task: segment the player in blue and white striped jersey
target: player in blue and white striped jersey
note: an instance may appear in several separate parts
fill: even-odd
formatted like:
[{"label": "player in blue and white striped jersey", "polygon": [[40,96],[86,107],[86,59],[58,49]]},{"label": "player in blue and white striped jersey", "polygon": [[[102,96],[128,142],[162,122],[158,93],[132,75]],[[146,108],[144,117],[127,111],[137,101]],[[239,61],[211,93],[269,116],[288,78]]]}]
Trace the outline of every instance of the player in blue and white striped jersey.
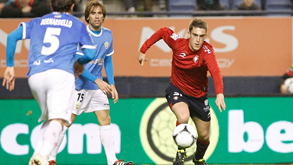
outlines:
[{"label": "player in blue and white striped jersey", "polygon": [[[77,75],[83,72],[83,65],[94,58],[95,48],[84,23],[69,13],[72,12],[74,5],[74,0],[51,0],[51,5],[54,12],[39,18],[35,18],[28,22],[22,22],[18,28],[8,35],[7,42],[7,49],[6,53],[7,67],[4,74],[3,85],[9,90],[13,90],[15,85],[14,62],[14,54],[17,41],[21,39],[30,39],[28,63],[29,71],[27,75],[30,88],[34,97],[38,103],[42,111],[39,121],[44,120],[41,127],[36,147],[34,153],[29,162],[29,165],[47,165],[49,156],[53,149],[65,124],[70,124],[71,112],[75,97],[75,80],[74,71]],[[85,55],[80,58],[75,62],[76,51],[79,46],[84,49]]]},{"label": "player in blue and white striped jersey", "polygon": [[[125,162],[116,158],[114,142],[113,135],[111,131],[111,119],[109,113],[110,108],[108,98],[106,94],[111,92],[114,103],[118,102],[118,93],[115,86],[113,69],[112,56],[114,52],[113,47],[113,38],[111,30],[104,27],[102,27],[106,14],[106,9],[103,3],[97,0],[92,0],[87,3],[85,11],[85,19],[90,24],[86,27],[96,46],[96,52],[94,60],[85,65],[85,69],[81,76],[76,81],[76,96],[75,109],[72,110],[72,124],[78,114],[79,115],[83,112],[88,113],[93,111],[98,120],[100,127],[99,125],[100,140],[105,150],[108,165],[134,165],[131,161]],[[56,161],[56,154],[63,139],[61,135],[57,145],[51,154],[50,159],[50,165],[55,165]],[[103,81],[102,72],[103,65],[107,75],[108,83]],[[62,134],[65,135],[67,127],[63,129]],[[77,54],[83,54],[81,52]],[[70,127],[71,125],[66,126]]]}]

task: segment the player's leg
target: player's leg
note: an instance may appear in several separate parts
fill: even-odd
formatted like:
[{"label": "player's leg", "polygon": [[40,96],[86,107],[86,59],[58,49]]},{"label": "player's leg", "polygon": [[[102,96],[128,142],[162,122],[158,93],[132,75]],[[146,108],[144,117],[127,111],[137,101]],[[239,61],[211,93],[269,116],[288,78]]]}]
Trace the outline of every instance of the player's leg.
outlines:
[{"label": "player's leg", "polygon": [[35,164],[35,160],[34,160],[36,157],[45,161],[46,160],[42,155],[40,158],[40,153],[42,149],[44,142],[44,136],[48,127],[49,123],[48,116],[48,109],[46,105],[46,101],[47,97],[46,93],[47,91],[47,86],[43,85],[45,80],[43,79],[46,77],[46,73],[44,72],[36,74],[35,74],[29,77],[28,79],[28,83],[35,100],[37,101],[42,112],[41,117],[40,116],[39,121],[45,120],[44,121],[41,126],[38,136],[37,143],[37,145],[31,158],[30,157],[29,165],[33,165]]},{"label": "player's leg", "polygon": [[171,107],[173,108],[171,108],[177,119],[177,124],[175,125],[180,124],[187,124],[190,116],[189,114],[189,110],[188,105],[184,102],[180,102],[176,103],[176,104]]},{"label": "player's leg", "polygon": [[[53,69],[41,73],[45,75],[43,78],[43,82],[39,85],[47,89],[45,93],[47,112],[44,117],[43,114],[40,119],[45,119],[49,120],[49,123],[44,134],[43,139],[43,144],[40,150],[39,154],[34,156],[33,161],[37,164],[48,164],[48,159],[57,141],[65,123],[70,123],[70,119],[72,106],[74,102],[74,89],[75,85],[74,76],[71,74],[62,70]],[[32,90],[35,91],[37,90]]]},{"label": "player's leg", "polygon": [[[189,110],[189,106],[186,98],[183,92],[170,83],[166,90],[166,94],[165,96],[169,104],[169,106],[172,111],[175,115],[177,119],[176,124],[176,126],[180,124],[187,124],[190,116]],[[176,156],[173,161],[173,165],[183,165],[184,163],[185,158],[187,157],[185,148],[178,147],[178,152],[177,150]]]},{"label": "player's leg", "polygon": [[46,159],[48,159],[54,147],[58,140],[59,136],[62,131],[64,123],[65,123],[64,120],[60,119],[53,119],[51,120],[50,120],[47,128],[44,135],[44,142],[40,151],[40,153],[41,155],[46,157]]},{"label": "player's leg", "polygon": [[203,158],[206,151],[209,145],[209,141],[210,121],[210,107],[208,101],[207,96],[202,96],[204,97],[196,98],[190,98],[189,103],[190,101],[190,115],[197,129],[198,134],[197,145],[196,151],[193,158],[193,162],[197,165],[206,165],[206,163],[204,159]]},{"label": "player's leg", "polygon": [[100,133],[100,138],[101,142],[104,147],[107,159],[107,161],[108,165],[131,165],[134,164],[130,161],[131,162],[123,162],[123,160],[119,160],[116,158],[115,149],[115,145],[113,137],[115,136],[112,131],[111,128],[111,119],[109,114],[109,110],[99,110],[94,112],[97,118],[100,125],[99,129]]},{"label": "player's leg", "polygon": [[55,165],[56,163],[56,157],[59,149],[65,136],[67,130],[72,124],[73,123],[74,123],[76,116],[75,114],[71,114],[71,124],[65,123],[67,124],[63,125],[63,129],[59,136],[57,143],[57,144],[53,149],[49,157],[49,165]]},{"label": "player's leg", "polygon": [[72,107],[73,107],[71,113],[71,123],[69,124],[65,124],[64,128],[59,137],[57,146],[54,148],[49,158],[49,165],[55,165],[56,163],[56,157],[58,153],[59,148],[63,140],[67,130],[72,124],[75,120],[77,115],[79,115],[88,107],[88,103],[90,102],[91,93],[90,90],[75,90],[74,93],[75,102]]},{"label": "player's leg", "polygon": [[[47,152],[46,157],[50,158],[49,157],[53,149],[58,142],[60,136],[63,130],[65,130],[65,125],[71,124],[71,111],[74,104],[75,98],[75,79],[73,75],[65,71],[55,69],[50,71],[47,77],[48,77],[47,81],[49,88],[47,95],[48,116],[50,120],[50,123],[47,132],[47,136],[43,137],[48,141],[48,147],[44,146],[43,150]],[[57,120],[59,123],[60,131],[57,127]],[[50,126],[51,123],[56,123],[56,125]]]},{"label": "player's leg", "polygon": [[[177,119],[177,121],[176,125],[183,124],[187,124],[189,119],[189,112],[188,105],[184,102],[179,102],[175,104],[171,108]],[[173,161],[173,165],[183,165],[184,163],[185,158],[187,157],[186,153],[186,149],[178,146],[178,148],[175,159]]]},{"label": "player's leg", "polygon": [[100,138],[101,142],[104,147],[107,159],[108,165],[113,165],[113,163],[117,160],[114,148],[114,141],[112,132],[111,127],[111,120],[109,114],[109,109],[107,110],[99,110],[94,112],[98,120],[99,124]]},{"label": "player's leg", "polygon": [[200,165],[204,165],[206,164],[204,159],[203,158],[204,155],[208,147],[210,142],[209,140],[210,122],[211,121],[204,121],[196,117],[194,117],[192,118],[194,122],[198,133],[198,137],[196,145],[197,145],[196,151],[194,156],[193,158],[193,162],[196,164]]},{"label": "player's leg", "polygon": [[100,110],[94,111],[95,116],[96,116],[100,126],[107,126],[111,124],[111,119],[109,113],[110,112],[108,108],[107,110]]},{"label": "player's leg", "polygon": [[178,88],[173,85],[171,82],[168,87],[166,89],[166,93],[165,97],[167,100],[170,108],[175,115],[177,119],[176,124],[176,126],[180,124],[187,124],[190,116],[189,111],[189,107],[187,98],[186,98],[184,93]]},{"label": "player's leg", "polygon": [[32,158],[36,155],[39,154],[40,151],[44,141],[43,142],[44,136],[44,134],[49,123],[48,119],[47,121],[46,119],[42,124],[40,129],[39,132],[37,142],[37,144],[33,154],[31,158],[30,157],[29,165],[34,164],[34,162]]},{"label": "player's leg", "polygon": [[108,165],[131,165],[134,163],[130,162],[127,162],[119,161],[116,157],[114,139],[113,137],[115,136],[112,131],[111,128],[111,118],[109,114],[109,103],[107,95],[106,95],[100,90],[95,90],[95,92],[92,97],[89,107],[90,107],[89,110],[85,110],[85,112],[90,112],[90,109],[95,109],[94,113],[96,116],[100,126],[99,128],[100,134],[100,139],[103,146],[105,150]]},{"label": "player's leg", "polygon": [[[40,85],[40,81],[37,81],[43,79],[40,76],[35,78],[36,77],[32,76],[27,80],[29,80],[29,84],[31,89],[31,91],[35,99],[38,103],[42,112],[41,119],[44,115],[43,114],[47,113],[46,101],[46,97],[44,95],[46,89],[44,88],[40,88],[43,90],[40,90],[39,83]],[[41,148],[43,144],[44,135],[49,123],[49,122],[46,118],[43,123],[41,125],[38,136],[37,140],[37,144],[32,157],[40,152]]]},{"label": "player's leg", "polygon": [[39,137],[38,141],[37,146],[31,159],[29,163],[30,165],[33,164],[39,164],[44,165],[48,164],[48,156],[47,156],[53,148],[55,146],[51,144],[54,144],[58,137],[58,133],[62,130],[61,125],[62,122],[64,121],[56,119],[58,120],[52,120],[50,121],[46,120],[42,126],[40,130]]}]

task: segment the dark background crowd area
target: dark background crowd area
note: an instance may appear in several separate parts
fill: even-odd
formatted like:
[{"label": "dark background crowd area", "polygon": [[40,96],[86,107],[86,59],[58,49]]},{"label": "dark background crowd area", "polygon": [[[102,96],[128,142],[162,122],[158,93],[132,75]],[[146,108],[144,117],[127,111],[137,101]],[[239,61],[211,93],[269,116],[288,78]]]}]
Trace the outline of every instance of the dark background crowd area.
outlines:
[{"label": "dark background crowd area", "polygon": [[[148,17],[165,16],[193,16],[202,15],[213,16],[232,15],[247,15],[252,16],[276,14],[291,16],[292,14],[292,0],[101,0],[106,6],[108,15],[117,17],[130,16]],[[50,0],[0,0],[0,18],[28,18],[39,17],[51,12],[51,9],[49,4]],[[83,16],[84,8],[86,4],[89,0],[76,0],[76,4],[73,14],[79,17]]]}]

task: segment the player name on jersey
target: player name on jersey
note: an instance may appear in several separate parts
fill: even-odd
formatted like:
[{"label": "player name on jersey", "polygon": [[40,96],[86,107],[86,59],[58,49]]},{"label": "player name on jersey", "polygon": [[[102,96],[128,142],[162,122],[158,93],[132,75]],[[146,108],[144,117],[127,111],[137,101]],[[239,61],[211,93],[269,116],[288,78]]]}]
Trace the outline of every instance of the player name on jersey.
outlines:
[{"label": "player name on jersey", "polygon": [[71,28],[72,24],[72,21],[71,20],[63,19],[47,18],[44,19],[43,18],[40,24],[41,25],[57,25],[66,27]]}]

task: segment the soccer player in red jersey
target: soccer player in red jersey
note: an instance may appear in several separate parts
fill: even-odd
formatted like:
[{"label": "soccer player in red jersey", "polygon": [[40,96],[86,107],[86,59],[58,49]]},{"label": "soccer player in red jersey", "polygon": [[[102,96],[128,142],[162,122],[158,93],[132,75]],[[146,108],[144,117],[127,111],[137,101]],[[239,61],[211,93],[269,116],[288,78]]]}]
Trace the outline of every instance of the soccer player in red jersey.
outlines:
[{"label": "soccer player in red jersey", "polygon": [[[209,71],[214,81],[216,93],[216,98],[215,102],[221,113],[226,108],[223,91],[223,82],[221,73],[216,60],[213,48],[210,44],[204,41],[207,35],[207,25],[205,21],[198,19],[193,19],[189,26],[189,31],[190,37],[187,39],[179,37],[175,32],[170,29],[165,27],[161,28],[157,31],[143,44],[137,57],[142,67],[147,59],[145,53],[152,45],[161,39],[163,39],[167,45],[173,50],[172,66],[171,81],[166,90],[166,98],[172,111],[175,115],[177,119],[177,125],[184,123],[188,123],[189,117],[190,116],[195,124],[198,134],[197,147],[192,161],[197,165],[207,165],[203,157],[209,145],[210,113],[210,107],[207,96],[208,88],[208,84],[207,71]],[[183,165],[186,154],[185,149],[179,147],[175,158],[173,162],[174,165]]]}]

